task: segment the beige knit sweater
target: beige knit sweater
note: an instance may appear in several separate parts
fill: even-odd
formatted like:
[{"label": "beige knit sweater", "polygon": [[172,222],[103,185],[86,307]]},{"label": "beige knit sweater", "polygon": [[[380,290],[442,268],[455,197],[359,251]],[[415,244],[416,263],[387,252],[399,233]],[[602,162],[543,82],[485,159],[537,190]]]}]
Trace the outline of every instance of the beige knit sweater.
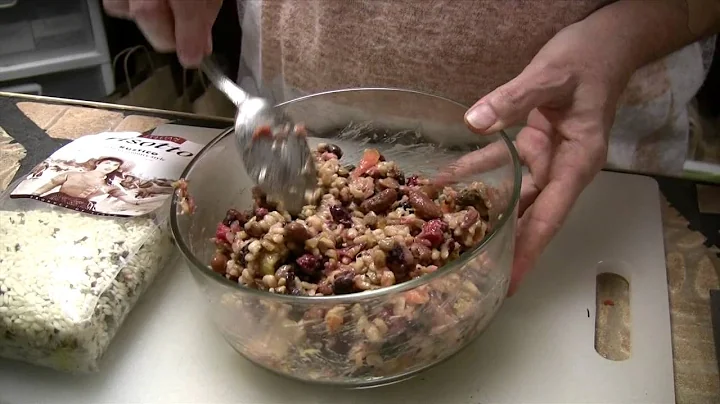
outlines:
[{"label": "beige knit sweater", "polygon": [[[279,102],[304,94],[350,87],[396,87],[426,91],[470,105],[486,93],[516,76],[529,62],[539,49],[560,29],[583,18],[605,4],[606,0],[239,0],[240,22],[243,28],[242,59],[239,75],[240,85],[253,92],[261,92]],[[687,106],[704,79],[712,51],[696,43],[638,71],[623,96],[612,132],[608,163],[610,167],[674,174],[681,172],[687,148],[688,129]]]}]

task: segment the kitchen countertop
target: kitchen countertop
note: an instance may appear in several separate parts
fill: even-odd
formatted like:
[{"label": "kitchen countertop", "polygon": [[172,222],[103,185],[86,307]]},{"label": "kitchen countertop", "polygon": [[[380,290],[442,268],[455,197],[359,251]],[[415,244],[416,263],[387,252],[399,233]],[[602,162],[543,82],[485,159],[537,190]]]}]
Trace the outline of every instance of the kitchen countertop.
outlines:
[{"label": "kitchen countertop", "polygon": [[[669,294],[670,298],[676,398],[677,403],[720,403],[720,382],[711,322],[709,289],[720,289],[720,249],[720,215],[699,212],[720,212],[720,194],[715,187],[706,187],[681,179],[657,178],[663,195],[662,214],[667,264]],[[121,106],[0,93],[0,190],[4,189],[18,173],[25,173],[59,147],[78,137],[104,131],[147,131],[163,123],[173,123],[221,128],[229,126],[230,120],[182,113]],[[614,355],[613,349],[620,350],[622,337],[627,330],[607,328],[598,335],[596,345],[603,346],[608,355]],[[599,311],[598,324],[617,324],[622,322],[610,321],[614,307],[622,310],[621,304]],[[599,295],[613,297],[611,285],[610,289],[601,291]]]}]

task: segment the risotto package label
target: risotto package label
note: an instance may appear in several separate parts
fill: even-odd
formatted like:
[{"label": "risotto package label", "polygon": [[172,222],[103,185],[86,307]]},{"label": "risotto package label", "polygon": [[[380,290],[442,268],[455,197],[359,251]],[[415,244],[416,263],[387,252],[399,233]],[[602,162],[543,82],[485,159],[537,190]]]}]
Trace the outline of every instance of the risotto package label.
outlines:
[{"label": "risotto package label", "polygon": [[60,149],[10,186],[0,197],[0,356],[71,372],[89,372],[98,370],[99,362],[117,331],[141,295],[174,256],[174,248],[167,224],[172,185],[192,159],[221,130],[172,125],[163,125],[149,133],[128,132],[106,133],[79,138]]},{"label": "risotto package label", "polygon": [[202,149],[203,145],[179,136],[155,135],[150,133],[126,132],[114,132],[82,137],[61,148],[37,166],[12,191],[10,198],[30,198],[81,212],[99,215],[126,216],[141,216],[158,209],[173,193],[172,182],[177,180],[191,159]]}]

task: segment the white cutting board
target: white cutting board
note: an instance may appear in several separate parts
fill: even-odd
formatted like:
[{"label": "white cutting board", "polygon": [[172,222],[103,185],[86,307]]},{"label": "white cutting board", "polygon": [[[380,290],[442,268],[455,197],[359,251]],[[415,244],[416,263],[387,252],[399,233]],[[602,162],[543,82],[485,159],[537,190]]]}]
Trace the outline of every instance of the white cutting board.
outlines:
[{"label": "white cutting board", "polygon": [[[72,376],[0,359],[0,404],[51,403],[58,404],[109,403],[224,403],[257,404],[435,403],[452,404],[499,403],[674,403],[674,393],[669,308],[658,188],[654,180],[638,176],[602,172],[581,197],[567,223],[516,296],[508,300],[486,332],[459,355],[410,381],[376,389],[350,391],[302,384],[262,371],[236,354],[213,329],[200,304],[200,294],[181,260],[158,280],[125,323],[104,360],[102,372],[89,376]],[[599,262],[604,262],[604,268],[624,268],[631,284],[632,357],[624,362],[607,361],[594,351],[595,279]]]}]

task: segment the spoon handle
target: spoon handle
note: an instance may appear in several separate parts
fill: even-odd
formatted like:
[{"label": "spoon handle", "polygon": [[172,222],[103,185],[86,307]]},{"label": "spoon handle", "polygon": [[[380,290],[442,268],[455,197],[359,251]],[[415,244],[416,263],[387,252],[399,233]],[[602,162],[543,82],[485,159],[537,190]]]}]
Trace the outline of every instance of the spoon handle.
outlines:
[{"label": "spoon handle", "polygon": [[244,101],[248,99],[248,94],[237,85],[224,73],[210,56],[208,56],[201,61],[200,68],[208,77],[215,87],[219,90],[232,102],[239,107]]}]

